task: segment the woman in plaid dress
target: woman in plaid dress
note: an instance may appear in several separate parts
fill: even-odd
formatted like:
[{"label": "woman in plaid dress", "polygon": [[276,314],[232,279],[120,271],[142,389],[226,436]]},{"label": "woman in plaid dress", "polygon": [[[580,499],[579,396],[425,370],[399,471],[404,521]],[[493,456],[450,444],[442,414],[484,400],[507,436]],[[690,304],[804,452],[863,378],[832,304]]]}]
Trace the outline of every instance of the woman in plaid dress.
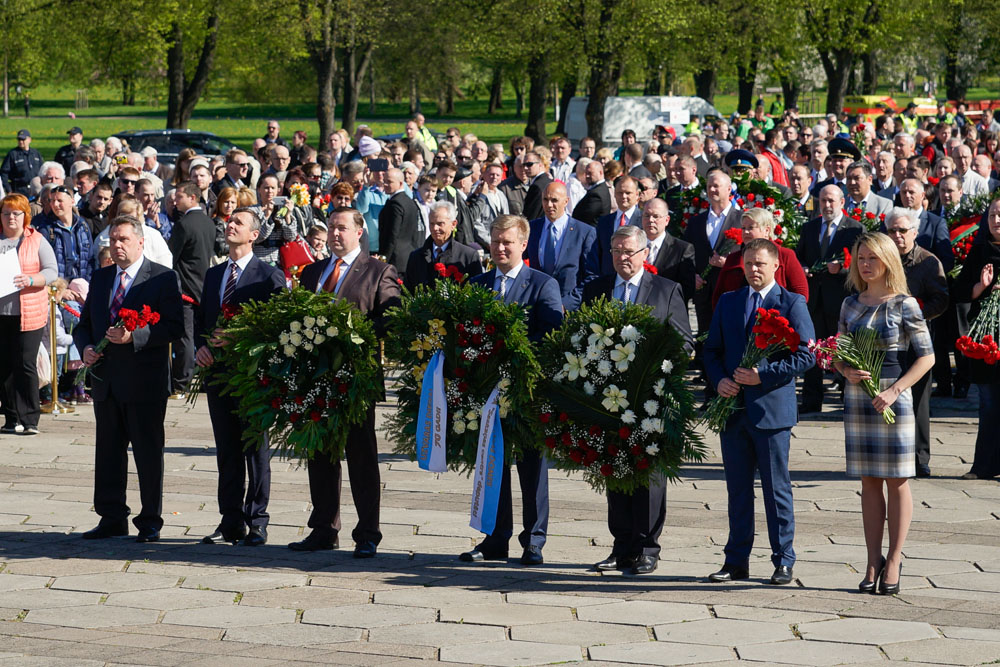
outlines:
[{"label": "woman in plaid dress", "polygon": [[[844,408],[847,474],[862,477],[862,515],[868,555],[866,577],[858,587],[863,592],[898,593],[902,549],[912,516],[912,498],[907,479],[915,475],[915,424],[910,386],[931,369],[934,362],[932,343],[918,303],[909,294],[898,250],[889,237],[881,233],[866,233],[859,237],[854,246],[854,259],[847,282],[857,293],[846,298],[841,309],[839,332],[846,333],[867,327],[876,330],[880,348],[885,352],[880,383],[881,393],[872,400],[858,383],[871,375],[841,362],[836,363],[837,370],[847,378]],[[911,345],[919,358],[903,373],[899,362]],[[889,552],[882,557],[882,539],[885,517],[889,526]],[[886,424],[881,412],[891,406],[896,414],[895,424]]]}]

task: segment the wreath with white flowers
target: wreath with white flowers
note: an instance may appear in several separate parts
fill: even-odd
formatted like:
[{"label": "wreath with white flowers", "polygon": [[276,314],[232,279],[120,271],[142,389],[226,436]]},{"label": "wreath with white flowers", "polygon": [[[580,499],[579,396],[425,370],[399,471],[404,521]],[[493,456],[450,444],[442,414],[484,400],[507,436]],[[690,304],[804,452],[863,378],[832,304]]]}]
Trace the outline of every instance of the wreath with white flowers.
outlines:
[{"label": "wreath with white flowers", "polygon": [[365,420],[370,406],[382,396],[384,389],[381,371],[375,355],[377,344],[372,323],[349,302],[333,300],[333,295],[297,288],[281,292],[265,302],[250,302],[227,321],[222,337],[226,344],[216,352],[217,359],[232,373],[212,380],[238,400],[240,414],[247,424],[244,436],[248,446],[257,446],[263,433],[269,435],[270,445],[282,454],[307,459],[320,452],[342,457],[349,429]]},{"label": "wreath with white flowers", "polygon": [[546,335],[539,352],[544,377],[536,393],[539,397],[534,415],[538,445],[559,470],[582,470],[587,481],[597,490],[607,489],[626,492],[649,485],[649,475],[660,471],[669,479],[677,479],[682,461],[701,461],[706,454],[695,425],[697,420],[692,394],[685,384],[684,375],[689,358],[679,333],[650,315],[651,307],[602,298],[566,315],[561,328]]},{"label": "wreath with white flowers", "polygon": [[453,470],[471,470],[476,462],[482,407],[499,383],[498,411],[504,435],[505,459],[508,463],[519,454],[521,444],[530,444],[534,438],[530,424],[520,416],[528,413],[534,387],[541,373],[528,338],[525,311],[521,305],[504,303],[496,298],[496,293],[484,287],[442,278],[432,287],[422,285],[403,297],[401,306],[390,310],[385,352],[387,357],[402,366],[403,371],[396,386],[398,409],[388,420],[385,430],[395,445],[395,451],[416,459],[416,433],[424,373],[432,356],[439,350],[444,354],[443,374],[447,407],[446,461]]}]

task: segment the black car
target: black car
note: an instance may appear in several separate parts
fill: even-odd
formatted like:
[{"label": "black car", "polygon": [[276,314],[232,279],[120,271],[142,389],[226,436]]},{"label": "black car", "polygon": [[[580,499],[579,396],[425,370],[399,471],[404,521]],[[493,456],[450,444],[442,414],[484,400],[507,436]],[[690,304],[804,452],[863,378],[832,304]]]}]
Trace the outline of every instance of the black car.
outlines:
[{"label": "black car", "polygon": [[145,130],[120,132],[113,135],[128,144],[132,151],[138,152],[148,145],[156,149],[159,163],[173,164],[179,152],[185,148],[193,148],[197,154],[209,157],[226,154],[230,149],[239,147],[228,140],[209,132],[180,129],[167,129],[163,130]]}]

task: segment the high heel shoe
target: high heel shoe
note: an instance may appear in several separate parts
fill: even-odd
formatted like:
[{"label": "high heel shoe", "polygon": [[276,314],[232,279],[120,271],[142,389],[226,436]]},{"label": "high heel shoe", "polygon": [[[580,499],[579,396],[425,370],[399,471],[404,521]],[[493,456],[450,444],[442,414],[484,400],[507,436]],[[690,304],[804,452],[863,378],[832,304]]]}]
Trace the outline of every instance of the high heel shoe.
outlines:
[{"label": "high heel shoe", "polygon": [[881,561],[875,572],[873,580],[870,581],[866,579],[861,582],[858,587],[859,592],[873,594],[876,592],[877,585],[886,565],[886,560],[884,556],[882,556]]},{"label": "high heel shoe", "polygon": [[902,569],[903,566],[901,561],[899,568],[899,572],[897,582],[894,584],[887,584],[885,581],[885,569],[883,569],[881,579],[879,583],[879,595],[894,595],[899,593]]}]

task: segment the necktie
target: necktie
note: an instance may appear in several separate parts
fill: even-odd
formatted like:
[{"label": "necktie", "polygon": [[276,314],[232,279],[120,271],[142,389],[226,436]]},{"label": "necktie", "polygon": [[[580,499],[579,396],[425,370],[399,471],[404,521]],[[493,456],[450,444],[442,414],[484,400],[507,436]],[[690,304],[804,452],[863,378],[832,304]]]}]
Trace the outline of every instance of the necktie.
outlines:
[{"label": "necktie", "polygon": [[337,285],[339,281],[343,260],[340,258],[336,258],[334,265],[334,269],[323,285],[323,291],[331,293],[335,293]]},{"label": "necktie", "polygon": [[827,254],[832,237],[836,226],[832,223],[828,223],[823,237],[821,241],[820,258],[824,258]]},{"label": "necktie", "polygon": [[655,264],[657,254],[659,250],[659,246],[650,246],[649,254],[647,260],[648,264]]},{"label": "necktie", "polygon": [[119,275],[119,283],[114,295],[110,309],[110,317],[112,324],[116,322],[118,314],[124,299],[129,279],[128,273],[122,271]]},{"label": "necktie", "polygon": [[550,232],[546,240],[545,244],[543,260],[543,268],[546,272],[551,273],[554,271],[555,259],[556,230],[554,224],[549,224],[549,230]]},{"label": "necktie", "polygon": [[751,301],[746,318],[745,329],[748,335],[749,335],[757,319],[757,310],[762,306],[762,299],[759,292],[753,291]]},{"label": "necktie", "polygon": [[234,262],[230,262],[230,272],[225,287],[222,302],[224,304],[230,303],[235,291],[238,278],[238,265]]},{"label": "necktie", "polygon": [[442,251],[440,247],[435,245],[433,253],[433,257],[436,261],[438,259]]},{"label": "necktie", "polygon": [[501,299],[505,298],[507,289],[507,282],[508,278],[505,274],[501,274],[500,279],[500,293]]},{"label": "necktie", "polygon": [[632,286],[630,282],[624,282],[624,301],[631,304],[631,288]]},{"label": "necktie", "polygon": [[628,220],[627,219],[624,210],[621,214],[619,221],[618,227],[622,227],[628,224]]}]

